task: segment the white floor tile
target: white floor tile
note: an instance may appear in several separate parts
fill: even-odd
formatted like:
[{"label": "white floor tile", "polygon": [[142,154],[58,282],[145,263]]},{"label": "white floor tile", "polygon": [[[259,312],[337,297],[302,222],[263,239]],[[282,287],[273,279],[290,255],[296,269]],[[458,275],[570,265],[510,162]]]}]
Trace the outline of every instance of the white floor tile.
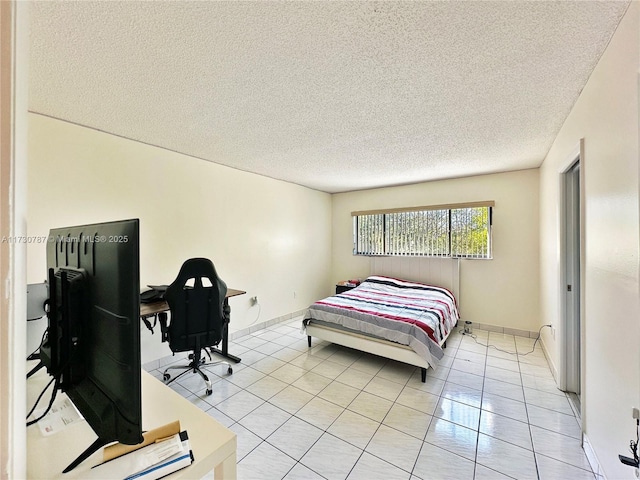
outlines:
[{"label": "white floor tile", "polygon": [[433,418],[426,436],[425,441],[430,444],[438,446],[446,450],[471,460],[475,460],[478,432],[447,421],[439,418]]},{"label": "white floor tile", "polygon": [[333,381],[329,378],[312,372],[307,372],[295,381],[293,385],[298,388],[314,395],[316,395],[322,391],[328,385]]},{"label": "white floor tile", "polygon": [[576,438],[570,437],[534,426],[531,426],[531,431],[534,447],[537,454],[541,454],[585,470],[592,471],[586,455],[582,447],[581,440]]},{"label": "white floor tile", "polygon": [[361,390],[336,381],[334,381],[322,390],[317,396],[346,408],[359,394]]},{"label": "white floor tile", "polygon": [[288,386],[287,384],[275,378],[267,376],[248,386],[246,390],[263,399],[268,400]]},{"label": "white floor tile", "polygon": [[489,468],[482,465],[476,463],[475,473],[474,480],[511,480],[512,477],[509,477]]},{"label": "white floor tile", "polygon": [[343,384],[351,386],[355,388],[362,389],[369,383],[374,376],[374,373],[367,373],[357,369],[353,365],[339,375],[335,380]]},{"label": "white floor tile", "polygon": [[281,367],[270,373],[270,375],[286,383],[290,384],[294,382],[304,375],[306,372],[303,368],[290,364],[286,364]]},{"label": "white floor tile", "polygon": [[432,420],[432,416],[411,408],[395,403],[384,418],[383,424],[389,426],[419,439],[423,440]]},{"label": "white floor tile", "polygon": [[345,409],[333,403],[332,403],[318,397],[315,397],[297,412],[295,416],[325,431],[340,415]]},{"label": "white floor tile", "polygon": [[365,448],[381,424],[364,416],[349,410],[345,410],[331,425],[327,431],[333,435],[361,449]]},{"label": "white floor tile", "polygon": [[371,454],[364,452],[346,479],[351,480],[407,480],[411,477],[409,473]]},{"label": "white floor tile", "polygon": [[223,401],[242,390],[241,388],[225,379],[219,381],[212,385],[212,394],[206,397],[206,402],[214,406]]},{"label": "white floor tile", "polygon": [[536,455],[537,462],[540,480],[564,480],[568,479],[575,480],[595,480],[596,476],[591,471],[583,470],[563,462],[541,455]]},{"label": "white floor tile", "polygon": [[328,359],[323,362],[317,365],[311,372],[324,376],[333,380],[343,373],[347,368],[345,365],[331,361],[332,360]]},{"label": "white floor tile", "polygon": [[364,391],[384,398],[391,401],[395,401],[398,397],[403,389],[405,385],[388,380],[379,376],[375,376],[364,388]]},{"label": "white floor tile", "polygon": [[362,454],[362,450],[326,432],[311,448],[303,457],[300,462],[313,471],[330,480],[346,478]]},{"label": "white floor tile", "polygon": [[523,422],[528,422],[527,411],[525,403],[485,392],[483,393],[482,410],[486,410],[498,414]]},{"label": "white floor tile", "polygon": [[543,408],[552,410],[569,415],[573,415],[573,411],[570,405],[568,398],[559,395],[525,387],[524,392],[527,404],[531,404]]},{"label": "white floor tile", "polygon": [[324,477],[311,470],[305,466],[299,463],[297,463],[289,472],[284,478],[286,480],[324,480]]},{"label": "white floor tile", "polygon": [[262,442],[239,462],[237,466],[237,477],[240,479],[266,479],[283,478],[296,464],[295,460],[266,442]]},{"label": "white floor tile", "polygon": [[477,458],[476,462],[511,477],[524,480],[533,479],[537,479],[537,472],[535,459],[532,451],[517,446],[512,444],[481,433],[478,438]]},{"label": "white floor tile", "polygon": [[369,453],[378,457],[410,473],[414,466],[423,442],[418,439],[399,431],[385,425],[381,425],[367,446],[365,450]]},{"label": "white floor tile", "polygon": [[[509,354],[500,350],[527,352],[533,345],[533,339],[475,329],[476,339],[453,331],[438,369],[427,369],[427,381],[422,384],[420,368],[314,339],[310,349],[305,336],[299,334],[300,318],[286,321],[232,341],[229,350],[243,359],[230,377],[212,367],[213,395],[204,395],[204,383],[198,376],[187,375],[170,387],[238,434],[238,480],[323,479],[445,479],[494,480],[510,478],[561,479],[595,479],[580,443],[580,426],[565,394],[558,390],[540,347],[527,356]],[[152,373],[162,375],[162,367]]]},{"label": "white floor tile", "polygon": [[424,443],[416,463],[413,475],[426,480],[473,479],[475,466],[474,462],[436,446],[428,443]]},{"label": "white floor tile", "polygon": [[581,431],[576,417],[551,410],[542,408],[532,405],[527,405],[529,424],[536,426],[572,437],[577,438],[581,438]]},{"label": "white floor tile", "polygon": [[482,392],[478,390],[451,382],[446,382],[440,395],[442,398],[446,398],[463,404],[479,408],[481,407],[482,397]]},{"label": "white floor tile", "polygon": [[286,364],[286,362],[272,356],[268,356],[252,364],[252,368],[253,368],[265,374],[269,374],[282,366]]},{"label": "white floor tile", "polygon": [[472,374],[453,369],[452,368],[446,380],[449,382],[464,386],[478,390],[482,391],[483,389],[484,377],[482,376]]},{"label": "white floor tile", "polygon": [[374,355],[368,353],[364,353],[358,360],[351,364],[351,368],[355,369],[362,372],[375,376],[382,368],[387,362],[387,359]]},{"label": "white floor tile", "polygon": [[460,403],[454,401],[446,398],[441,398],[432,416],[434,416],[468,428],[474,430],[478,430],[480,415],[480,409],[475,407]]},{"label": "white floor tile", "polygon": [[438,396],[430,393],[421,391],[407,386],[403,390],[396,401],[399,404],[413,408],[427,414],[433,415],[439,400]]},{"label": "white floor tile", "polygon": [[451,370],[458,370],[463,372],[472,374],[480,376],[483,376],[485,372],[485,363],[475,363],[469,360],[456,358],[453,362],[451,366]]},{"label": "white floor tile", "polygon": [[269,403],[270,403],[292,414],[294,414],[315,397],[311,394],[294,386],[288,386],[277,394],[269,399]]},{"label": "white floor tile", "polygon": [[518,385],[522,385],[521,375],[520,373],[509,370],[488,365],[485,371],[485,377],[490,378],[497,380]]},{"label": "white floor tile", "polygon": [[517,360],[503,358],[499,358],[491,356],[487,357],[487,366],[495,367],[519,373],[520,369],[519,364]]},{"label": "white floor tile", "polygon": [[324,431],[296,417],[293,417],[288,420],[267,438],[268,443],[269,443],[290,456],[296,460],[300,460],[317,440],[321,437]]},{"label": "white floor tile", "polygon": [[360,393],[348,407],[348,409],[378,422],[382,422],[388,412],[393,404],[391,401],[363,391]]},{"label": "white floor tile", "polygon": [[409,379],[417,367],[416,367],[392,360],[389,360],[380,370],[377,374],[377,376],[384,378],[403,385],[406,384]]},{"label": "white floor tile", "polygon": [[239,420],[264,403],[264,400],[244,390],[243,390],[224,401],[219,403],[214,407],[229,417],[237,421]]},{"label": "white floor tile", "polygon": [[481,414],[479,431],[482,433],[533,451],[530,428],[527,423],[518,421],[505,416],[500,415],[484,410]]},{"label": "white floor tile", "polygon": [[491,394],[516,400],[521,402],[525,402],[523,387],[520,385],[516,385],[512,383],[502,382],[502,381],[489,378],[486,378],[484,384],[484,391]]},{"label": "white floor tile", "polygon": [[227,378],[228,381],[241,388],[245,388],[261,379],[265,377],[265,374],[251,367],[248,367],[238,371],[234,370],[234,374]]},{"label": "white floor tile", "polygon": [[291,418],[290,414],[268,403],[264,403],[237,422],[263,439],[265,439]]},{"label": "white floor tile", "polygon": [[347,367],[350,366],[362,356],[362,352],[346,347],[342,347],[342,348],[334,353],[328,360],[333,362],[338,363]]},{"label": "white floor tile", "polygon": [[247,455],[262,443],[262,439],[241,425],[237,423],[227,427],[237,434],[237,450],[236,457],[238,462],[242,460]]}]

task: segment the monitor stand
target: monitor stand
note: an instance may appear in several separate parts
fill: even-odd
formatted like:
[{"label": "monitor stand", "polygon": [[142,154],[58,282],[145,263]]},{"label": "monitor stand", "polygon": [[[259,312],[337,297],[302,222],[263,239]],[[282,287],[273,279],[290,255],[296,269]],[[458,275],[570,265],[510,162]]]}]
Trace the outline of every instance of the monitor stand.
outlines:
[{"label": "monitor stand", "polygon": [[92,444],[83,452],[70,464],[63,471],[63,473],[68,473],[98,450],[110,442],[99,438]]}]

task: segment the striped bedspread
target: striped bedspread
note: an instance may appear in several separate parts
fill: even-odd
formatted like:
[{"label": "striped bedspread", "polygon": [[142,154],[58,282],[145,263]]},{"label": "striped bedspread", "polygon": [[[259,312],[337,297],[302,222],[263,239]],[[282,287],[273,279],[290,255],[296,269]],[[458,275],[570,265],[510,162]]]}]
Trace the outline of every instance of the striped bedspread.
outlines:
[{"label": "striped bedspread", "polygon": [[443,355],[441,345],[455,326],[459,318],[456,300],[449,290],[439,287],[382,276],[371,276],[355,288],[343,293],[323,299],[310,306],[304,317],[303,324],[316,320],[350,330],[396,342],[410,347],[434,367]]}]

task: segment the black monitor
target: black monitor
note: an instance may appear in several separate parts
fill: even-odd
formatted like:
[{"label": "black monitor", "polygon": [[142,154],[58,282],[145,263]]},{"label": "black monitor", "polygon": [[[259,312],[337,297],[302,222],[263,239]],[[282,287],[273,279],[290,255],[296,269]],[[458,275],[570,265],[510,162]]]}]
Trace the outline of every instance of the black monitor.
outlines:
[{"label": "black monitor", "polygon": [[139,254],[139,219],[132,219],[106,223],[51,229],[47,250],[49,297],[48,330],[40,350],[41,362],[55,379],[57,387],[66,393],[99,438],[64,471],[69,471],[97,450],[108,443],[116,441],[126,444],[142,443],[141,369],[139,314],[140,305]]}]

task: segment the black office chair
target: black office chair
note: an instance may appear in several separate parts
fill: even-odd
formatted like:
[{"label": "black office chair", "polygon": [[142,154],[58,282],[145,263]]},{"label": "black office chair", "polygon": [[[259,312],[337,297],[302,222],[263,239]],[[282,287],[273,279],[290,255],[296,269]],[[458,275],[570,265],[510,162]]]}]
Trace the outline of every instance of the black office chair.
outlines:
[{"label": "black office chair", "polygon": [[[231,365],[225,361],[206,362],[202,355],[203,349],[211,361],[211,356],[207,348],[217,345],[222,340],[224,324],[229,320],[224,308],[224,302],[227,289],[226,285],[218,276],[212,262],[205,258],[193,258],[184,262],[175,281],[167,289],[165,295],[170,311],[170,323],[163,334],[168,341],[173,353],[191,351],[189,365],[169,366],[164,372],[163,379],[169,384],[189,371],[200,374],[206,384],[206,394],[210,395],[212,391],[211,381],[200,368],[220,364],[227,364],[229,374],[233,373]],[[172,369],[184,369],[185,371],[172,378],[168,371]]]}]

